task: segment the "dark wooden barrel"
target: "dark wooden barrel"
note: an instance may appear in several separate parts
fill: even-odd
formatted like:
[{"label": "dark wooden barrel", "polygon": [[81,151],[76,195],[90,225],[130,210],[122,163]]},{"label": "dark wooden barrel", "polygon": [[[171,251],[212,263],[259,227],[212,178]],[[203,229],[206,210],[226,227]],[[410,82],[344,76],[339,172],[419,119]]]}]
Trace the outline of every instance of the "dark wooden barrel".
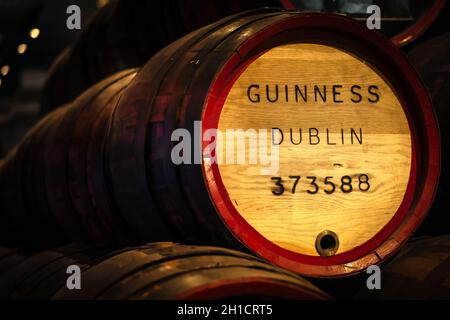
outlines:
[{"label": "dark wooden barrel", "polygon": [[446,33],[421,43],[414,47],[408,54],[409,59],[421,77],[431,96],[436,112],[439,124],[441,143],[442,165],[439,182],[439,187],[432,207],[429,214],[419,229],[417,235],[442,235],[450,233],[450,217],[448,214],[450,203],[448,196],[450,192],[450,164],[449,150],[450,142],[450,33]]},{"label": "dark wooden barrel", "polygon": [[[315,299],[330,299],[327,295],[304,279],[276,267],[270,265],[255,257],[234,251],[215,247],[202,247],[184,246],[171,243],[156,243],[138,247],[128,248],[106,253],[105,247],[100,246],[84,248],[76,245],[45,251],[28,257],[14,267],[2,273],[0,277],[0,296],[3,300],[8,299],[69,300],[119,300],[132,299],[136,300],[159,299],[200,299],[255,298]],[[71,265],[77,265],[81,268],[82,290],[70,290],[66,288],[67,275],[66,270]]]},{"label": "dark wooden barrel", "polygon": [[124,237],[128,243],[133,237],[129,235],[107,192],[104,164],[105,136],[108,130],[111,116],[118,99],[136,73],[136,70],[128,70],[115,75],[92,87],[72,103],[50,114],[33,127],[20,144],[4,160],[0,169],[0,184],[2,199],[0,214],[2,222],[1,242],[13,244],[20,240],[45,239],[54,244],[67,242],[67,239],[80,242],[112,241],[120,243]]},{"label": "dark wooden barrel", "polygon": [[[425,88],[403,54],[388,40],[348,18],[332,15],[260,10],[231,16],[183,37],[154,56],[136,76],[126,72],[113,76],[88,90],[46,127],[43,168],[45,187],[40,190],[48,200],[48,210],[70,240],[140,242],[173,240],[245,248],[283,268],[306,275],[323,277],[340,276],[358,272],[391,256],[410,236],[426,215],[435,193],[440,164],[439,135],[433,110]],[[214,132],[263,131],[260,137],[250,139],[267,138],[259,145],[245,144],[236,150],[245,151],[243,164],[233,156],[230,163],[217,161],[217,153],[210,152],[225,141],[214,138]],[[8,169],[34,160],[27,153],[16,160],[13,154],[3,165],[0,175],[16,178]],[[261,154],[270,150],[272,168],[268,168]],[[249,161],[247,155],[257,150],[257,162]],[[15,153],[24,154],[20,145]]]},{"label": "dark wooden barrel", "polygon": [[410,243],[402,249],[398,255],[381,270],[381,290],[368,291],[366,287],[362,289],[356,297],[360,299],[378,299],[387,300],[391,299],[414,300],[448,300],[450,297],[450,235],[439,237],[417,240]]},{"label": "dark wooden barrel", "polygon": [[110,2],[99,10],[81,32],[75,43],[57,58],[50,71],[42,98],[42,112],[46,113],[51,110],[73,100],[87,88],[110,75],[123,70],[142,66],[154,54],[172,42],[193,31],[232,14],[262,7],[282,7],[278,0],[241,0],[237,1],[217,0],[213,1],[205,0],[148,0],[134,1],[120,0]]},{"label": "dark wooden barrel", "polygon": [[61,287],[66,285],[68,274],[66,273],[67,269],[70,265],[78,265],[83,273],[95,260],[107,254],[113,249],[109,246],[105,245],[96,245],[82,246],[73,244],[49,250],[21,255],[22,259],[12,267],[4,269],[0,277],[0,297],[2,300],[15,299],[47,300],[58,291]]}]

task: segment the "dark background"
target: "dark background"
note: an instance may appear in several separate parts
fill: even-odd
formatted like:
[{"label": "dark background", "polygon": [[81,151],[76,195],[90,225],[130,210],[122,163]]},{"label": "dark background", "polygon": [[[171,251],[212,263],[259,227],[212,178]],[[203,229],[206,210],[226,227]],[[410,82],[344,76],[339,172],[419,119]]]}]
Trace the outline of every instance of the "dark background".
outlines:
[{"label": "dark background", "polygon": [[[0,0],[0,68],[5,65],[9,65],[9,71],[7,75],[1,77],[0,94],[0,157],[13,147],[20,139],[26,131],[30,127],[39,119],[40,101],[41,90],[44,84],[47,72],[52,62],[61,51],[72,42],[80,31],[76,30],[67,30],[66,25],[67,16],[66,9],[70,4],[77,4],[81,9],[81,16],[82,30],[93,13],[104,4],[104,1],[88,0]],[[29,35],[31,28],[37,28],[41,31],[37,39],[32,39]],[[17,52],[17,46],[22,43],[27,44],[27,51],[20,56]]]}]

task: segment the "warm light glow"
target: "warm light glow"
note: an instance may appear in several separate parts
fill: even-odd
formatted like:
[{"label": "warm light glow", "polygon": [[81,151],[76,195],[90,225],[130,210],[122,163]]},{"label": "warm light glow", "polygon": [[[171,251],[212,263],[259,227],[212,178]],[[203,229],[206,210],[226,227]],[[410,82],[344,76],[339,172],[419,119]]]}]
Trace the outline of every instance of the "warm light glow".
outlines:
[{"label": "warm light glow", "polygon": [[20,54],[26,53],[25,52],[27,49],[27,45],[22,43],[23,44],[19,44],[17,48],[17,52]]},{"label": "warm light glow", "polygon": [[2,76],[6,76],[9,73],[10,69],[9,65],[5,65],[0,68],[0,73]]},{"label": "warm light glow", "polygon": [[40,34],[40,30],[38,28],[34,28],[30,30],[29,34],[31,38],[36,39]]},{"label": "warm light glow", "polygon": [[99,8],[100,8],[106,5],[109,1],[110,0],[97,0],[96,4],[98,9]]}]

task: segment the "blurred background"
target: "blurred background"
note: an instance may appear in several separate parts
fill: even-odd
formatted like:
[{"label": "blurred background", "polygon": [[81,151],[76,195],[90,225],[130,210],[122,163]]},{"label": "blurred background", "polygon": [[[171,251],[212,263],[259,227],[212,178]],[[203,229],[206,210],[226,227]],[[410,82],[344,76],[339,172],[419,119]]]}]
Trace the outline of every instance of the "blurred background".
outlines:
[{"label": "blurred background", "polygon": [[82,8],[82,30],[93,13],[108,1],[82,0],[73,1],[69,0],[0,0],[0,7],[0,155],[3,155],[15,145],[29,128],[40,118],[40,107],[41,91],[44,85],[48,69],[55,58],[63,49],[71,44],[77,36],[80,30],[67,30],[66,25],[66,8],[74,2]]}]

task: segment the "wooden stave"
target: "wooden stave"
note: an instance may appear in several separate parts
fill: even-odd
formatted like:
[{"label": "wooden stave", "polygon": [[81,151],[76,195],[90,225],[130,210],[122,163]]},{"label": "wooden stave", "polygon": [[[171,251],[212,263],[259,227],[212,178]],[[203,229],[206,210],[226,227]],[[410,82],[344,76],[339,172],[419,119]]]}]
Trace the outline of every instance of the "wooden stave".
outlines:
[{"label": "wooden stave", "polygon": [[448,235],[444,236],[420,239],[411,242],[405,246],[393,260],[386,264],[381,270],[382,289],[370,291],[363,287],[358,293],[355,298],[365,300],[422,300],[426,299],[439,300],[448,300],[450,296],[450,288],[448,279],[450,279],[449,267],[450,265],[450,237]]},{"label": "wooden stave", "polygon": [[108,232],[113,243],[124,244],[137,242],[134,236],[126,224],[124,219],[120,214],[111,195],[111,185],[106,176],[106,157],[105,152],[107,136],[111,123],[113,113],[123,91],[119,91],[112,98],[105,106],[93,123],[91,132],[88,143],[86,154],[86,176],[87,188],[89,193],[93,208],[100,217]]},{"label": "wooden stave", "polygon": [[104,241],[106,231],[104,226],[91,205],[91,200],[87,190],[85,163],[85,148],[88,142],[85,137],[88,133],[87,128],[91,128],[91,123],[99,111],[99,107],[107,103],[109,97],[112,84],[107,87],[91,101],[87,105],[83,107],[78,116],[69,135],[69,145],[67,151],[67,187],[74,209],[83,228],[86,232],[92,242]]},{"label": "wooden stave", "polygon": [[47,138],[46,144],[45,157],[46,191],[49,196],[50,208],[59,224],[64,230],[64,232],[70,240],[81,243],[92,240],[93,235],[88,233],[80,212],[74,207],[73,200],[69,191],[68,163],[69,148],[72,131],[81,112],[84,108],[94,102],[97,96],[107,89],[113,83],[121,79],[128,72],[126,71],[111,77],[88,89],[85,93],[75,100],[62,116],[58,118],[58,122],[53,126]]},{"label": "wooden stave", "polygon": [[94,242],[101,242],[111,240],[111,230],[107,231],[106,229],[104,216],[99,216],[93,206],[93,199],[89,193],[89,189],[87,183],[86,161],[87,147],[90,142],[90,132],[88,129],[92,128],[92,123],[97,117],[104,107],[111,103],[111,99],[118,93],[120,95],[121,91],[126,87],[135,75],[135,70],[128,70],[118,74],[110,85],[96,97],[90,104],[85,106],[81,111],[72,131],[68,151],[68,189],[76,211],[87,234],[91,236]]},{"label": "wooden stave", "polygon": [[[68,132],[71,123],[75,123],[70,119],[66,119],[71,116],[72,104],[53,126],[45,142],[44,166],[45,184],[46,192],[49,196],[49,206],[50,210],[53,214],[55,219],[62,229],[67,238],[75,242],[82,243],[87,236],[71,202],[70,195],[67,189],[66,164],[68,140]],[[89,93],[81,98],[90,101]],[[79,102],[83,105],[83,99]]]},{"label": "wooden stave", "polygon": [[42,221],[39,225],[34,225],[32,229],[37,229],[38,234],[38,238],[46,238],[46,241],[53,244],[65,242],[65,237],[62,233],[59,225],[55,221],[52,214],[49,209],[48,202],[48,195],[46,194],[44,189],[45,183],[43,172],[44,161],[44,154],[43,150],[45,147],[44,143],[52,125],[57,120],[58,116],[64,112],[65,107],[63,107],[53,114],[47,116],[51,118],[40,131],[40,136],[36,137],[36,141],[32,144],[34,159],[32,166],[31,176],[28,180],[32,187],[30,191],[34,199],[35,205],[33,211],[37,218]]}]

